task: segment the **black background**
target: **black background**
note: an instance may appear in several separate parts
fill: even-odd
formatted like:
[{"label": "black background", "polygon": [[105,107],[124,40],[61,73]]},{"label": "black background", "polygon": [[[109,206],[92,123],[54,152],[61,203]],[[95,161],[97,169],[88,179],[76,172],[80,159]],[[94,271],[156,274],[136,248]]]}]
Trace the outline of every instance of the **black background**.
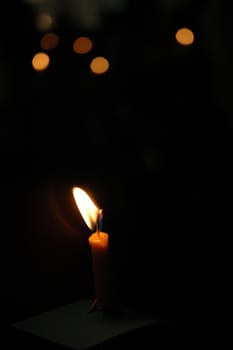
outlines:
[{"label": "black background", "polygon": [[[11,323],[41,311],[84,298],[94,298],[90,248],[88,244],[89,229],[84,224],[73,202],[71,191],[73,185],[84,187],[104,210],[103,228],[110,236],[113,265],[119,296],[123,303],[173,322],[208,324],[215,321],[224,304],[225,276],[228,264],[227,241],[232,229],[232,88],[232,32],[231,9],[221,1],[210,2],[178,1],[175,7],[167,1],[167,9],[159,2],[147,3],[127,2],[125,9],[117,13],[107,13],[102,16],[102,26],[97,30],[87,30],[70,22],[68,17],[61,15],[56,30],[61,38],[60,46],[51,54],[53,63],[47,71],[38,74],[31,68],[31,57],[39,48],[40,33],[34,28],[34,12],[26,2],[17,1],[2,4],[1,39],[0,137],[2,224],[2,311],[4,322]],[[96,43],[93,51],[87,59],[75,55],[70,49],[73,38],[84,33],[93,37]],[[111,70],[102,76],[91,75],[87,68],[87,62],[94,54],[103,54],[110,58]],[[174,39],[176,28],[186,25],[194,30],[195,38],[194,44],[188,47],[179,46]]]}]

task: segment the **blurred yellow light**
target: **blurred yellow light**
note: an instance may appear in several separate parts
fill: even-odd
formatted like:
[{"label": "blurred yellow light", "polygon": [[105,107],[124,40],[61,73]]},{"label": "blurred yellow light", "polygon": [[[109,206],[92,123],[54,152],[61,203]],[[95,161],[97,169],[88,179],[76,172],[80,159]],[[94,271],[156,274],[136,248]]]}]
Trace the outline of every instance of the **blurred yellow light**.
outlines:
[{"label": "blurred yellow light", "polygon": [[194,41],[194,34],[191,29],[185,28],[181,28],[176,32],[175,37],[178,43],[182,45],[191,45]]},{"label": "blurred yellow light", "polygon": [[42,71],[46,69],[49,66],[50,60],[49,56],[45,53],[43,52],[39,52],[35,54],[32,59],[32,65],[34,69],[34,70],[38,71]]},{"label": "blurred yellow light", "polygon": [[40,43],[41,47],[45,50],[51,50],[57,47],[57,46],[59,42],[59,38],[57,34],[50,32],[52,33],[48,33],[44,34],[40,41]]},{"label": "blurred yellow light", "polygon": [[93,58],[90,64],[90,68],[93,73],[98,74],[102,74],[109,70],[109,66],[110,66],[108,61],[105,57],[99,56],[94,58]]},{"label": "blurred yellow light", "polygon": [[73,43],[73,49],[75,53],[82,54],[88,53],[92,48],[93,46],[92,40],[90,38],[86,37],[78,37]]}]

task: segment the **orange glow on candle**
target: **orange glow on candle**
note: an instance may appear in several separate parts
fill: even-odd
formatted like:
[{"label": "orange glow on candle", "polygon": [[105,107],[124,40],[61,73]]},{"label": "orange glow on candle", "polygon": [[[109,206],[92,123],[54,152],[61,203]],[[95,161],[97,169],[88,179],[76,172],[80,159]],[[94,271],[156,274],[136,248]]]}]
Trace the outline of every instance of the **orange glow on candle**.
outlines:
[{"label": "orange glow on candle", "polygon": [[100,250],[104,250],[108,249],[108,234],[103,232],[98,232],[100,233],[95,232],[89,237],[89,241],[90,245],[95,246],[96,246],[96,249]]}]

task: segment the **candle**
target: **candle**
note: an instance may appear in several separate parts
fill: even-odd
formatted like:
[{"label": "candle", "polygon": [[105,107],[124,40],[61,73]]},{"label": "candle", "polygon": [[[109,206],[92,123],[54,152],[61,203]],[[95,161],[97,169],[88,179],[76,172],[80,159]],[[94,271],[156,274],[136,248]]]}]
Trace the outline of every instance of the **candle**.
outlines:
[{"label": "candle", "polygon": [[102,224],[103,210],[98,208],[94,203],[89,196],[85,191],[78,187],[73,187],[73,195],[77,206],[85,222],[90,229],[95,231],[88,239],[91,248],[94,278],[94,281],[96,297],[93,304],[93,308],[96,308],[104,310],[108,310],[112,309],[113,305],[113,292],[112,277],[110,265],[109,242],[109,237],[108,233],[102,231]]}]

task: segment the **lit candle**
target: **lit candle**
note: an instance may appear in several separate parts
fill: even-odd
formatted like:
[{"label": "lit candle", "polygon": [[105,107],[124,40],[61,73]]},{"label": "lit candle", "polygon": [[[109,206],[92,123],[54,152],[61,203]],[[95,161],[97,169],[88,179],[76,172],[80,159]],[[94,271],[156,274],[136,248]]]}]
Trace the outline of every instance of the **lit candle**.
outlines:
[{"label": "lit candle", "polygon": [[108,233],[102,232],[102,223],[103,211],[97,207],[85,191],[78,187],[73,187],[73,195],[77,206],[85,222],[90,229],[95,231],[89,238],[89,243],[91,247],[92,255],[93,268],[96,298],[94,302],[93,306],[103,310],[109,310],[113,308],[113,291],[111,270],[110,266],[109,245],[109,238]]}]

